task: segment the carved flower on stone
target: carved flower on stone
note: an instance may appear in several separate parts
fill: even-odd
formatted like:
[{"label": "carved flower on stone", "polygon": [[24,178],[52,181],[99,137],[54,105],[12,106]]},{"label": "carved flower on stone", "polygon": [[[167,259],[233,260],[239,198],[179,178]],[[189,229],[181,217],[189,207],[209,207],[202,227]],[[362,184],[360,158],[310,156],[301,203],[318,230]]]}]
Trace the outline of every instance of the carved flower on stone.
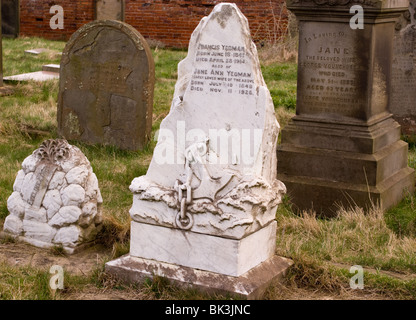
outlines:
[{"label": "carved flower on stone", "polygon": [[67,141],[63,139],[50,139],[43,142],[40,146],[35,152],[35,154],[39,159],[41,161],[47,161],[53,164],[59,163],[69,157],[70,153],[69,145]]}]

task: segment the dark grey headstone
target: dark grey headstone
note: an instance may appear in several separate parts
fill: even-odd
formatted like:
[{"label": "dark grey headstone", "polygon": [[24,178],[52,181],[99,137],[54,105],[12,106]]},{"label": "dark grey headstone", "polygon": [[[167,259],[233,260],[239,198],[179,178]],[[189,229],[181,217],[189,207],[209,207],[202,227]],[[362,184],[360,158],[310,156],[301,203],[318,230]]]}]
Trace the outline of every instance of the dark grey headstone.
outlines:
[{"label": "dark grey headstone", "polygon": [[[408,0],[388,1],[379,0],[365,1],[343,0],[288,0],[288,8],[296,15],[299,22],[299,49],[296,116],[282,131],[281,144],[278,151],[278,179],[285,184],[294,204],[301,210],[314,210],[323,215],[335,215],[340,206],[346,208],[358,206],[368,210],[375,204],[385,210],[398,203],[406,194],[414,191],[414,170],[407,166],[408,145],[400,139],[400,125],[392,119],[392,115],[389,111],[391,83],[394,29],[396,21],[409,5]],[[350,7],[356,4],[363,6],[365,20],[363,29],[351,29],[350,24]]]},{"label": "dark grey headstone", "polygon": [[3,35],[4,36],[17,37],[19,33],[20,17],[19,0],[1,0],[1,6],[2,16],[1,27]]},{"label": "dark grey headstone", "polygon": [[62,57],[60,71],[60,89],[58,103],[58,128],[60,135],[68,139],[80,140],[88,143],[114,145],[122,149],[135,150],[143,148],[148,141],[151,133],[154,78],[154,64],[151,52],[144,38],[131,26],[122,22],[109,20],[90,22],[74,33],[66,46]]},{"label": "dark grey headstone", "polygon": [[416,135],[416,69],[416,18],[415,16],[416,0],[410,0],[409,11],[405,11],[396,24],[393,51],[392,82],[390,110],[394,115],[395,119],[401,124],[403,133],[407,135]]}]

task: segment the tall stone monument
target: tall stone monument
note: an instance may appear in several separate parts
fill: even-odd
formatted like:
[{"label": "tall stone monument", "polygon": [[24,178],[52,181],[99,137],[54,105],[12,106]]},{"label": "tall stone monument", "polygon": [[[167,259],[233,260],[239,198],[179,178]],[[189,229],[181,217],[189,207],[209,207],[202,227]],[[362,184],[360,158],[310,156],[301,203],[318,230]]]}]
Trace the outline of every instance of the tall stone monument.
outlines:
[{"label": "tall stone monument", "polygon": [[290,264],[288,260],[274,255],[276,235],[275,213],[286,187],[276,179],[276,149],[279,127],[275,117],[272,99],[262,76],[256,48],[251,38],[247,20],[235,4],[223,3],[216,6],[210,15],[202,19],[191,38],[187,57],[178,65],[178,79],[170,112],[161,124],[157,145],[147,175],[133,179],[130,189],[133,193],[130,254],[107,264],[106,270],[130,280],[137,280],[157,274],[179,283],[234,293],[250,298],[259,296],[263,287],[273,279],[282,275]]},{"label": "tall stone monument", "polygon": [[60,87],[58,101],[58,131],[61,136],[69,140],[80,140],[88,143],[114,145],[122,149],[133,150],[143,149],[150,137],[152,124],[153,93],[154,85],[154,64],[150,49],[145,40],[134,28],[123,22],[112,20],[102,20],[89,23],[85,25],[72,35],[63,52],[60,69]]},{"label": "tall stone monument", "polygon": [[[400,125],[394,121],[389,111],[391,82],[394,27],[396,19],[408,6],[407,0],[392,1],[310,0],[288,0],[288,7],[296,16],[299,22],[299,53],[296,115],[282,131],[282,142],[278,149],[279,179],[284,182],[294,204],[300,209],[313,209],[326,215],[334,215],[341,204],[347,207],[358,205],[365,208],[378,203],[385,209],[397,203],[407,193],[414,190],[414,171],[407,166],[408,145],[400,139]],[[352,5],[361,5],[364,13],[364,29],[353,29],[349,26],[354,13],[349,13]]]},{"label": "tall stone monument", "polygon": [[401,15],[395,26],[394,44],[393,49],[392,82],[390,111],[393,113],[395,120],[399,122],[402,128],[402,133],[413,138],[416,136],[416,70],[416,0],[410,0],[410,4],[407,10]]}]

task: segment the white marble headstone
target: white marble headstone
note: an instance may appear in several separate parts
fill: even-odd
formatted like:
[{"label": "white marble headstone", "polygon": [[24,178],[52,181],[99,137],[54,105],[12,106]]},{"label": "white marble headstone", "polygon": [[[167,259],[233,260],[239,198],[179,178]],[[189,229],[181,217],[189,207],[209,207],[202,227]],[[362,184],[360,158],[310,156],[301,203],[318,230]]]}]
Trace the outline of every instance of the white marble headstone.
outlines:
[{"label": "white marble headstone", "polygon": [[[275,117],[273,102],[262,75],[255,45],[252,41],[247,20],[235,4],[223,3],[217,5],[209,16],[202,19],[192,35],[187,56],[178,66],[178,77],[170,113],[162,122],[152,160],[146,175],[134,179],[130,187],[134,195],[130,213],[133,220],[131,254],[139,256],[144,252],[140,249],[143,245],[133,232],[140,229],[136,224],[143,224],[223,238],[240,240],[264,228],[270,227],[274,221],[276,209],[287,189],[276,177],[277,172],[276,147],[279,130],[279,125]],[[267,255],[272,251],[267,244],[275,241],[268,236],[262,240],[268,242],[257,246],[267,247]],[[174,263],[186,265],[184,259],[177,259],[177,254]],[[155,231],[150,236],[157,238],[164,232]],[[152,259],[166,259],[163,255]],[[172,240],[174,245],[174,236],[170,235]]]},{"label": "white marble headstone", "polygon": [[39,148],[23,161],[22,168],[18,173],[13,188],[13,192],[6,203],[10,214],[5,218],[4,228],[5,232],[24,241],[40,247],[62,246],[68,253],[72,253],[77,248],[93,239],[99,230],[102,221],[101,212],[102,197],[98,186],[98,181],[87,158],[78,148],[69,144],[64,140],[45,140]]}]

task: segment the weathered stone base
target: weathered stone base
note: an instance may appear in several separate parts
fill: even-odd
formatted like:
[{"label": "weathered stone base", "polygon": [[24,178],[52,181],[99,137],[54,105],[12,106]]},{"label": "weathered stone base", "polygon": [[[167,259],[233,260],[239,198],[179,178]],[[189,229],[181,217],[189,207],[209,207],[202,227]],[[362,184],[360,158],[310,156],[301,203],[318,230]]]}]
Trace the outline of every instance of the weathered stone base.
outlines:
[{"label": "weathered stone base", "polygon": [[414,193],[414,170],[408,167],[408,144],[400,139],[400,126],[392,118],[387,118],[371,126],[364,126],[322,123],[294,120],[282,130],[282,143],[278,148],[278,178],[286,185],[288,195],[297,210],[314,210],[319,215],[334,216],[340,207],[349,208],[358,206],[367,210],[376,204],[385,210],[396,204],[408,193]]},{"label": "weathered stone base", "polygon": [[301,116],[295,116],[284,128],[281,133],[282,143],[295,146],[301,147],[321,149],[326,149],[367,154],[372,154],[393,143],[397,142],[400,138],[400,125],[389,116],[387,114],[386,118],[372,125],[336,123],[329,123],[322,120],[318,121],[319,119],[311,120]]},{"label": "weathered stone base", "polygon": [[[17,241],[26,243],[34,246],[40,248],[47,249],[51,249],[59,246],[56,244],[42,241],[35,239],[22,236],[18,236],[8,233],[9,232],[0,231],[0,239],[11,238],[15,239]],[[93,241],[89,241],[91,242],[86,242],[79,245],[75,247],[63,246],[62,247],[62,248],[66,254],[74,254],[86,249],[94,245],[96,243]]]},{"label": "weathered stone base", "polygon": [[141,223],[131,221],[131,233],[130,252],[131,256],[160,261],[223,274],[231,276],[239,276],[273,256],[275,251],[276,227],[276,220],[265,227],[241,239],[231,239],[188,231]]},{"label": "weathered stone base", "polygon": [[335,216],[340,207],[347,208],[361,207],[367,212],[373,205],[380,206],[384,211],[395,205],[408,194],[414,193],[414,170],[410,168],[405,168],[376,186],[375,187],[362,184],[356,184],[326,180],[308,177],[279,175],[279,179],[284,182],[289,191],[288,195],[297,210],[313,210],[328,217]]},{"label": "weathered stone base", "polygon": [[194,288],[209,293],[217,293],[234,295],[240,298],[251,299],[261,299],[266,289],[272,284],[282,279],[285,275],[288,269],[293,263],[291,260],[282,257],[274,256],[239,277],[234,277],[207,271],[150,260],[125,255],[115,260],[106,263],[105,268],[106,272],[114,275],[126,282],[131,283],[138,283],[143,281],[148,278],[153,279],[154,276],[164,277],[180,287],[189,288]]}]

